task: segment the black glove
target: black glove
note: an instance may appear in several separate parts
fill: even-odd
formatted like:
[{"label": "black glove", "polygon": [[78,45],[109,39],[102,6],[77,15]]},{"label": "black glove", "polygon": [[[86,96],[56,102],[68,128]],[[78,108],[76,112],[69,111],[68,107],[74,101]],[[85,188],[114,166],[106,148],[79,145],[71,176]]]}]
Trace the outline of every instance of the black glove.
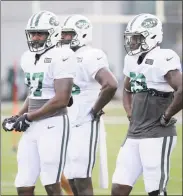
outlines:
[{"label": "black glove", "polygon": [[97,113],[94,113],[93,109],[91,109],[90,113],[92,117],[92,120],[99,120],[102,115],[105,114],[103,110],[101,110]]},{"label": "black glove", "polygon": [[165,127],[170,126],[176,123],[177,121],[178,120],[173,117],[171,117],[171,118],[167,120],[165,115],[163,114],[160,119],[160,121],[161,125]]},{"label": "black glove", "polygon": [[13,125],[19,117],[20,116],[16,115],[14,116],[13,116],[9,118],[4,119],[2,125],[3,129],[6,131],[13,131],[14,127],[13,129]]},{"label": "black glove", "polygon": [[67,107],[71,107],[73,103],[73,97],[71,96],[68,104]]},{"label": "black glove", "polygon": [[14,127],[15,131],[24,132],[27,130],[27,127],[28,129],[32,121],[29,120],[27,116],[27,114],[24,114],[20,116],[16,121],[13,126],[13,129]]},{"label": "black glove", "polygon": [[130,123],[131,121],[131,116],[129,115],[127,115],[127,117],[129,121]]}]

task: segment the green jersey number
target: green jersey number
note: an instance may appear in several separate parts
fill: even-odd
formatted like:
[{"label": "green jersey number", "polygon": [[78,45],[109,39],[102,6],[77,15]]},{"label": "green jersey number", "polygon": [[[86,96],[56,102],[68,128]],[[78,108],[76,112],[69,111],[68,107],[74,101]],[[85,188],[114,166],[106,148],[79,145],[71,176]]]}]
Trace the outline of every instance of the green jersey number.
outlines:
[{"label": "green jersey number", "polygon": [[80,94],[80,87],[74,84],[72,88],[72,95],[76,95]]},{"label": "green jersey number", "polygon": [[138,73],[130,72],[130,79],[131,87],[131,91],[135,93],[140,92],[147,91],[147,87],[146,80],[145,76],[141,73]]},{"label": "green jersey number", "polygon": [[[36,97],[40,97],[42,94],[42,87],[44,75],[44,72],[41,72],[37,73],[33,73],[32,78],[30,73],[25,73],[25,77],[27,81],[26,82],[27,85],[30,89],[31,93],[34,93],[32,94]],[[32,92],[31,90],[33,87],[31,87],[31,81],[36,81],[34,80],[38,79],[37,82],[38,80],[37,85],[37,89],[36,87],[35,91]]]}]

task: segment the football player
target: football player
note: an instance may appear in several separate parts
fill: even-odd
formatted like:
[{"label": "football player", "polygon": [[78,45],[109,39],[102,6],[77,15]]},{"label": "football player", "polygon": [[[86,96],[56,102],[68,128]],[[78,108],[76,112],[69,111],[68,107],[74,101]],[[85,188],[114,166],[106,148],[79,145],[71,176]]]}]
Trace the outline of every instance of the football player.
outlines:
[{"label": "football player", "polygon": [[34,195],[34,191],[36,180],[40,176],[42,184],[43,184],[48,195],[61,195],[60,182],[61,175],[64,167],[70,128],[69,127],[69,119],[67,113],[67,106],[71,103],[72,99],[70,100],[73,83],[73,79],[75,75],[74,68],[75,63],[74,52],[69,48],[56,48],[55,46],[60,35],[60,25],[56,15],[47,11],[40,11],[29,18],[25,31],[29,50],[22,55],[21,62],[21,66],[25,74],[25,82],[29,88],[30,92],[26,99],[22,108],[17,115],[3,121],[3,128],[7,131],[11,131],[13,130],[23,132],[19,144],[17,153],[18,171],[15,181],[18,195]]},{"label": "football player", "polygon": [[116,164],[116,168],[112,180],[112,195],[129,195],[139,176],[143,174],[145,189],[149,196],[167,195],[166,187],[169,179],[170,161],[171,154],[176,144],[177,136],[175,124],[176,120],[173,116],[182,109],[182,79],[180,59],[178,55],[173,50],[160,48],[163,37],[162,23],[158,17],[150,14],[140,14],[135,17],[128,23],[124,35],[125,47],[127,54],[124,60],[124,68],[123,72],[125,76],[123,91],[123,105],[129,120],[129,126],[126,139],[119,152]]},{"label": "football player", "polygon": [[68,148],[68,157],[64,171],[65,176],[69,179],[74,195],[93,195],[92,178],[91,180],[92,170],[94,166],[96,157],[96,150],[100,131],[104,131],[104,124],[101,118],[104,106],[110,102],[116,92],[117,86],[117,81],[111,71],[110,71],[106,54],[100,49],[95,48],[91,46],[92,40],[92,24],[87,17],[80,15],[70,15],[64,22],[62,29],[62,34],[61,45],[63,47],[69,44],[71,48],[75,53],[77,60],[77,67],[76,76],[74,79],[74,84],[72,92],[74,103],[69,109],[69,117],[71,121],[71,133]]}]

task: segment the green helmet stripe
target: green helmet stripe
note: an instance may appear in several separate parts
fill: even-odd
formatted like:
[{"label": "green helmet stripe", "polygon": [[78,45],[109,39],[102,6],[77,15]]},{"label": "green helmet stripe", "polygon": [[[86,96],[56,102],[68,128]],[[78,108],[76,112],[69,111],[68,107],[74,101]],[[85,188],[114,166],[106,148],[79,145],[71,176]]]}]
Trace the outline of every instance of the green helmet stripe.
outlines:
[{"label": "green helmet stripe", "polygon": [[133,20],[130,25],[130,29],[132,30],[132,26],[135,21],[136,21],[139,16],[143,15],[145,14],[140,14],[136,16]]},{"label": "green helmet stripe", "polygon": [[73,15],[70,16],[65,20],[64,25],[65,26],[68,21]]},{"label": "green helmet stripe", "polygon": [[36,14],[34,14],[31,19],[30,24],[30,26],[32,26],[34,18],[35,18]]},{"label": "green helmet stripe", "polygon": [[39,22],[39,21],[41,17],[45,12],[44,11],[40,13],[37,17],[35,21],[35,26],[38,26]]}]

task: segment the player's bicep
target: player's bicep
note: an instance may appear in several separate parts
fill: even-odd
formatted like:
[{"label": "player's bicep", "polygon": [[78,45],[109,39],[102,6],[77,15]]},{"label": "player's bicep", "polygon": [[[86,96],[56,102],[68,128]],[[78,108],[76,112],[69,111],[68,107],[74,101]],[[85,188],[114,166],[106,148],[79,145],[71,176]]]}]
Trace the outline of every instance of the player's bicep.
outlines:
[{"label": "player's bicep", "polygon": [[61,102],[68,103],[71,96],[72,89],[73,83],[73,78],[62,78],[60,79],[55,79],[54,81],[54,85],[55,95]]},{"label": "player's bicep", "polygon": [[102,86],[106,86],[107,85],[112,87],[117,88],[117,80],[115,76],[113,74],[108,68],[104,67],[105,68],[102,68],[97,72],[95,76],[95,80]]},{"label": "player's bicep", "polygon": [[182,89],[182,73],[178,70],[170,70],[172,71],[168,71],[166,75],[164,77],[165,79],[168,83],[175,91],[180,88]]}]

